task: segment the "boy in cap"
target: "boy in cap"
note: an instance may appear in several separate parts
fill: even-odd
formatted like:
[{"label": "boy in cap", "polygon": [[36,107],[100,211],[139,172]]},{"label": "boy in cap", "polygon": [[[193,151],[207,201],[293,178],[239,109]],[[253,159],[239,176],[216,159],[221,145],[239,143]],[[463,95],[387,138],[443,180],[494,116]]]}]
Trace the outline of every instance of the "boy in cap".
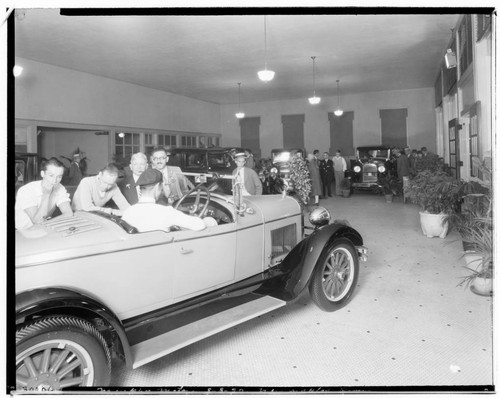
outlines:
[{"label": "boy in cap", "polygon": [[206,226],[213,226],[217,224],[214,219],[210,217],[203,219],[193,216],[187,215],[171,206],[164,206],[156,203],[162,192],[162,187],[163,175],[159,170],[153,169],[146,169],[139,177],[136,183],[140,188],[141,194],[138,203],[131,206],[124,212],[122,219],[131,225],[137,228],[139,232],[162,230],[168,232],[173,225],[192,230],[199,231],[205,229]]},{"label": "boy in cap", "polygon": [[242,183],[242,196],[257,195],[262,195],[262,183],[256,172],[252,169],[248,167],[245,167],[246,160],[247,158],[245,152],[235,153],[234,158],[237,168],[233,170],[232,174],[235,176],[236,182]]}]

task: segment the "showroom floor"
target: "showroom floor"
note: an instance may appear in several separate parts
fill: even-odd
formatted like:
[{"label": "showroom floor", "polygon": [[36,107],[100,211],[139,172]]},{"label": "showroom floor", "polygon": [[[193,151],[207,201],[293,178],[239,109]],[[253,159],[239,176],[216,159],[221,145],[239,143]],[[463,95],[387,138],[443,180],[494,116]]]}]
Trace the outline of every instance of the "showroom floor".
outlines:
[{"label": "showroom floor", "polygon": [[301,391],[306,387],[327,390],[380,390],[426,391],[461,388],[482,390],[495,382],[493,378],[493,341],[492,298],[475,295],[468,289],[457,287],[459,277],[465,274],[461,257],[461,243],[454,231],[445,239],[424,237],[420,229],[417,207],[397,199],[391,204],[385,203],[384,197],[363,193],[356,193],[350,198],[335,197],[321,200],[321,204],[331,211],[333,219],[346,219],[361,233],[369,250],[367,262],[361,264],[357,290],[351,302],[341,310],[331,313],[323,312],[312,303],[307,292],[298,301],[180,350],[135,370],[128,370],[117,360],[110,385],[124,387],[182,387],[187,391],[200,391],[195,387],[242,387],[243,391],[276,390],[291,392],[295,386]]}]

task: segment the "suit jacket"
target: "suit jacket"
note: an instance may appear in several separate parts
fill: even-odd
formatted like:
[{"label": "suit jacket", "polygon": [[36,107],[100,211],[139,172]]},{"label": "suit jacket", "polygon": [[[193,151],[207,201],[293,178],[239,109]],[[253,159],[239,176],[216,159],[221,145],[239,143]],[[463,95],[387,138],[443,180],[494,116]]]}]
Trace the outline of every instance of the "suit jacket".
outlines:
[{"label": "suit jacket", "polygon": [[[250,195],[262,195],[262,183],[256,172],[254,170],[244,166],[244,179],[243,183],[246,189]],[[232,171],[233,176],[237,174],[238,169],[237,168]]]},{"label": "suit jacket", "polygon": [[118,185],[119,185],[120,190],[130,205],[136,204],[138,201],[138,196],[137,191],[136,184],[134,180],[133,175],[129,175],[123,179]]}]

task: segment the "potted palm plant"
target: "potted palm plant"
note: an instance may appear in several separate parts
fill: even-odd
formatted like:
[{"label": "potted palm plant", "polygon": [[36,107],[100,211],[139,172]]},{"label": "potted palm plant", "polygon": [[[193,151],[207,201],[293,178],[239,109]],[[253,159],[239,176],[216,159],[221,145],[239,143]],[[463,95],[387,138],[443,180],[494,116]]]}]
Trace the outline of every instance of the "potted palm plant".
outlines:
[{"label": "potted palm plant", "polygon": [[482,295],[491,295],[492,291],[493,265],[493,226],[491,192],[491,167],[485,160],[481,161],[475,156],[472,161],[481,174],[481,178],[476,178],[462,184],[458,191],[461,196],[463,202],[459,213],[452,214],[450,221],[460,235],[464,244],[464,257],[469,274],[463,277],[459,285],[469,286],[473,292]]},{"label": "potted palm plant", "polygon": [[441,171],[424,170],[411,179],[404,189],[405,197],[409,202],[416,204],[420,207],[420,222],[424,236],[445,238],[448,231],[448,216],[454,212],[458,204],[458,191],[460,184],[457,180],[445,172]]},{"label": "potted palm plant", "polygon": [[402,196],[403,190],[403,183],[396,177],[393,176],[389,177],[381,177],[378,182],[378,191],[385,196],[386,203],[392,203],[394,197]]}]

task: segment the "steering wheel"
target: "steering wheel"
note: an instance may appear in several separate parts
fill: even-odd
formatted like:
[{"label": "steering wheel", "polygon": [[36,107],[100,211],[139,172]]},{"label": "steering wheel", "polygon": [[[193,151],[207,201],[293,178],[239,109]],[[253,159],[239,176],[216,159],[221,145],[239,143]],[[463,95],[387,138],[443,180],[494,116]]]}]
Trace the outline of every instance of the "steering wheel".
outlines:
[{"label": "steering wheel", "polygon": [[[210,193],[208,188],[201,184],[196,186],[191,189],[180,198],[173,208],[178,209],[182,202],[189,196],[196,191],[196,198],[194,203],[192,207],[189,211],[190,214],[201,218],[204,216],[208,208],[210,201]],[[201,193],[203,190],[206,194],[206,201],[200,211],[198,205],[200,201]]]}]

